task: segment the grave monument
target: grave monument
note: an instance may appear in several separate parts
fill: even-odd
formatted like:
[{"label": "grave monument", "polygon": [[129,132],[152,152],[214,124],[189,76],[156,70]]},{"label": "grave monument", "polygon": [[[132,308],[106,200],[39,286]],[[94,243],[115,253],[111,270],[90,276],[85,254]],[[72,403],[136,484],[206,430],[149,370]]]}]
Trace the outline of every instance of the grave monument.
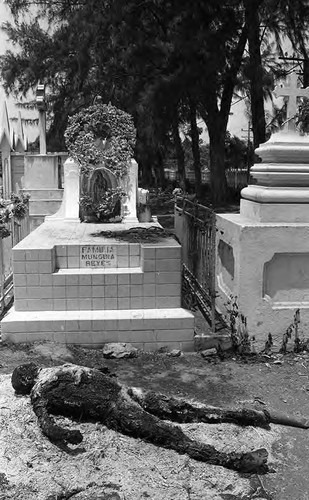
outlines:
[{"label": "grave monument", "polygon": [[[97,139],[90,125],[85,124],[85,116],[82,114],[72,121],[68,130],[73,132],[67,141],[70,152],[76,159],[69,158],[64,165],[64,192],[62,204],[58,212],[46,218],[45,222],[13,249],[15,305],[2,321],[2,339],[12,342],[29,342],[37,340],[49,340],[92,347],[101,346],[108,342],[128,342],[145,350],[154,350],[164,346],[191,351],[194,347],[194,316],[188,311],[181,308],[181,247],[174,238],[166,237],[153,242],[142,240],[129,241],[122,237],[131,228],[146,229],[152,227],[161,228],[156,221],[139,223],[137,217],[137,163],[128,155],[132,152],[125,137],[134,138],[134,134],[130,134],[130,119],[125,116],[125,131],[116,141],[110,132],[106,145],[92,146]],[[104,203],[104,193],[121,193],[119,200],[120,206],[114,222],[104,223],[80,222],[80,188],[87,190],[84,194],[96,213]],[[123,115],[111,107],[98,105],[90,108],[91,120],[95,116],[106,119],[108,124],[123,120]],[[101,231],[118,232],[112,238]],[[79,132],[84,139],[76,144],[76,136]],[[100,179],[99,187],[93,180]],[[93,159],[91,169],[88,162]]]},{"label": "grave monument", "polygon": [[46,153],[46,132],[45,128],[46,114],[45,89],[44,85],[38,84],[36,96],[36,101],[39,117],[39,140],[40,152],[36,154],[27,152],[28,138],[24,129],[20,111],[18,115],[16,131],[10,124],[7,111],[6,102],[3,103],[0,121],[0,144],[3,178],[3,199],[10,199],[11,193],[20,191],[30,196],[29,209],[30,229],[32,230],[44,221],[45,216],[56,212],[60,207],[63,193],[62,182],[62,160],[67,157],[67,153]]},{"label": "grave monument", "polygon": [[297,98],[309,96],[309,88],[299,89],[297,83],[297,76],[294,72],[290,77],[289,85],[280,86],[275,89],[275,95],[287,98],[287,119],[283,129],[276,133],[256,150],[256,154],[261,158],[261,163],[257,163],[251,168],[252,184],[242,190],[241,195],[240,214],[221,214],[217,216],[217,279],[218,305],[222,312],[227,313],[227,304],[230,297],[236,298],[240,313],[246,318],[249,335],[253,335],[260,346],[264,346],[269,332],[277,346],[282,340],[282,336],[292,322],[295,310],[300,308],[301,328],[306,329],[309,325],[309,140],[307,135],[302,135],[296,128]]},{"label": "grave monument", "polygon": [[39,118],[39,154],[25,154],[24,159],[24,170],[21,185],[22,191],[30,196],[29,203],[30,228],[32,230],[42,223],[46,215],[53,214],[60,208],[63,194],[62,177],[62,157],[68,155],[57,153],[47,153],[46,140],[46,111],[45,88],[44,84],[38,84],[36,94],[36,102]]}]

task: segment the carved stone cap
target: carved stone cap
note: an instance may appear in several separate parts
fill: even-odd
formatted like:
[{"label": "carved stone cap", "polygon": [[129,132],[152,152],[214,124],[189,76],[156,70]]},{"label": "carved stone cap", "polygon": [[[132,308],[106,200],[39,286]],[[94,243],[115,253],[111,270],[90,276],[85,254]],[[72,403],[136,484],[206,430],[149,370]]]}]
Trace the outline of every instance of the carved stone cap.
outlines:
[{"label": "carved stone cap", "polygon": [[309,199],[309,136],[305,135],[301,135],[296,131],[291,131],[287,130],[276,133],[265,143],[256,149],[256,154],[261,158],[262,162],[254,165],[251,169],[251,173],[254,183],[243,189],[241,195],[243,199],[250,200],[259,203],[308,203]]},{"label": "carved stone cap", "polygon": [[[273,134],[268,141],[255,150],[255,152],[262,160],[262,162],[277,163],[287,163],[293,164],[306,163],[309,165],[309,135],[301,135],[297,132],[289,131],[280,131],[280,132]],[[254,172],[255,165],[251,171]]]},{"label": "carved stone cap", "polygon": [[243,217],[262,223],[272,222],[287,223],[309,223],[309,135],[300,135],[297,131],[283,130],[273,135],[270,140],[263,144],[256,150],[256,154],[261,158],[262,162],[254,165],[251,169],[251,175],[254,182],[242,190],[241,194],[242,198],[240,212]]}]

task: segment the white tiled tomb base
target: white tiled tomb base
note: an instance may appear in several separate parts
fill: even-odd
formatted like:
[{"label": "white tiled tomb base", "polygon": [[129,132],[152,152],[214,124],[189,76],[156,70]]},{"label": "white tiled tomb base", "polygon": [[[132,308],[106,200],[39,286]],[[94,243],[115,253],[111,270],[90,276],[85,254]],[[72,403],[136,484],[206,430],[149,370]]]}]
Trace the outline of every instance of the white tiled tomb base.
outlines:
[{"label": "white tiled tomb base", "polygon": [[[181,247],[172,237],[153,244],[126,243],[94,235],[103,230],[128,229],[129,225],[101,225],[59,222],[55,223],[46,222],[13,248],[15,306],[2,321],[2,339],[13,342],[30,342],[36,340],[47,340],[98,347],[107,342],[129,342],[145,350],[153,350],[163,346],[193,351],[194,318],[191,313],[181,308]],[[146,227],[154,224],[139,224]]]}]

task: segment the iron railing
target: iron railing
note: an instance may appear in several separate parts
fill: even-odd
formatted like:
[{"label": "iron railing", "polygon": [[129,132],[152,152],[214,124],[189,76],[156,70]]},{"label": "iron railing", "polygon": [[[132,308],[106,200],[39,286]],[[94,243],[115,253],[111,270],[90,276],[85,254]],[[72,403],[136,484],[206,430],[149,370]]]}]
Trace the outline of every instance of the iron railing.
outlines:
[{"label": "iron railing", "polygon": [[216,332],[216,317],[215,300],[216,296],[215,285],[216,255],[216,214],[212,209],[196,202],[191,201],[185,197],[177,196],[175,202],[175,232],[181,243],[182,247],[183,273],[183,297],[184,305],[191,308],[195,306],[199,308],[203,315],[210,325],[213,332]]},{"label": "iron railing", "polygon": [[12,303],[14,298],[13,295],[13,271],[12,250],[14,246],[26,236],[29,234],[30,230],[29,219],[28,213],[25,218],[19,219],[12,217],[7,224],[11,233],[8,237],[0,239],[0,320]]}]

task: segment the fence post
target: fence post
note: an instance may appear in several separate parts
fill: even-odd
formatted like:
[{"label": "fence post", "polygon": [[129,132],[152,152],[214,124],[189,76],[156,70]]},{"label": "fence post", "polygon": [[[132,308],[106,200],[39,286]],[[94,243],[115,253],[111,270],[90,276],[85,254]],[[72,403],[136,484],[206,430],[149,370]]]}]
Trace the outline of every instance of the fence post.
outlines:
[{"label": "fence post", "polygon": [[211,318],[211,325],[212,333],[216,332],[215,314],[216,310],[216,213],[212,210],[211,217],[211,256],[212,254],[211,261]]},{"label": "fence post", "polygon": [[0,238],[0,280],[1,278],[0,291],[1,295],[0,300],[0,312],[2,312],[4,307],[4,286],[5,278],[4,274],[3,257],[3,240],[4,239]]},{"label": "fence post", "polygon": [[199,209],[197,200],[195,198],[193,208],[193,238],[191,237],[191,242],[192,262],[192,271],[195,276],[196,274],[198,264],[198,260],[196,257],[198,253],[198,237],[197,239],[198,233],[198,226],[197,221],[199,213]]}]

